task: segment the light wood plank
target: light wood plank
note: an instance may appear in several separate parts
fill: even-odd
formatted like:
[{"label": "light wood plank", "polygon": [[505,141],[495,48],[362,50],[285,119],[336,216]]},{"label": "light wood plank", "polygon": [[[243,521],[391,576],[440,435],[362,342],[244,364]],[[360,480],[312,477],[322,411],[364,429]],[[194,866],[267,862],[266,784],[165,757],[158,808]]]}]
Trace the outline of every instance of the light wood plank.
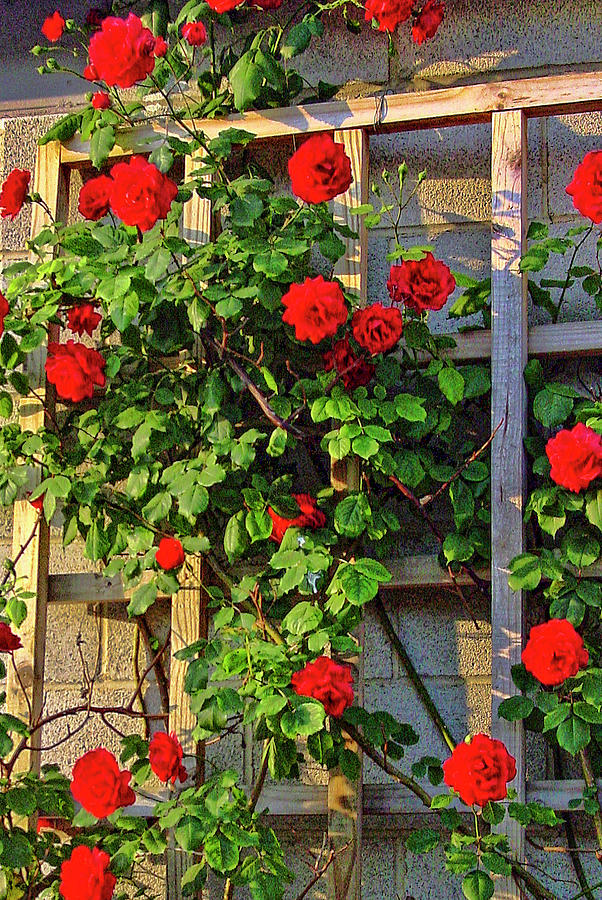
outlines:
[{"label": "light wood plank", "polygon": [[[26,579],[19,585],[24,589],[34,592],[35,596],[27,601],[27,616],[19,632],[24,647],[14,653],[16,672],[9,666],[7,684],[7,711],[26,721],[36,721],[41,717],[43,707],[49,556],[49,526],[25,498],[16,502],[14,508],[12,553],[13,559],[25,548],[16,565],[17,577]],[[60,151],[56,144],[49,144],[38,149],[33,177],[33,188],[41,195],[56,218],[65,218],[68,201],[68,172],[62,171],[60,165]],[[26,368],[38,397],[22,398],[19,407],[19,423],[22,429],[34,431],[50,424],[55,402],[54,388],[45,386],[45,369],[46,349],[45,344],[28,356]],[[17,765],[19,770],[39,770],[41,756],[37,751],[41,743],[42,733],[40,728],[30,742],[32,749],[20,755]],[[31,237],[35,237],[51,220],[38,204],[34,204],[32,210]],[[28,488],[32,489],[40,482],[41,472],[32,468]],[[35,536],[29,540],[35,528]]]},{"label": "light wood plank", "polygon": [[[372,97],[250,112],[217,119],[204,120],[194,123],[211,139],[230,126],[242,128],[256,134],[261,140],[298,133],[308,134],[335,129],[339,131],[374,127],[375,116],[381,114],[381,129],[397,131],[451,126],[489,121],[496,111],[522,109],[531,117],[599,110],[602,105],[602,80],[599,72],[593,71],[450,87],[436,90],[401,93],[387,96],[381,110],[379,98]],[[188,142],[189,136],[181,124],[161,119],[149,125],[118,134],[112,157],[127,155],[137,149],[149,152],[163,143],[166,132]],[[89,159],[88,145],[74,137],[64,147],[62,161],[72,164],[86,164]]]},{"label": "light wood plank", "polygon": [[[207,637],[208,629],[207,594],[200,588],[206,577],[206,566],[199,557],[193,557],[186,561],[190,569],[190,576],[172,600],[171,613],[170,675],[170,708],[169,727],[178,735],[185,753],[194,755],[194,760],[188,760],[188,769],[198,785],[203,782],[205,774],[205,762],[204,743],[194,741],[193,732],[196,725],[196,716],[191,712],[189,695],[183,690],[188,666],[187,662],[176,659],[175,654],[181,649],[202,638]],[[195,193],[183,208],[182,235],[191,245],[207,243],[211,237],[212,210],[210,202]],[[181,884],[182,876],[192,862],[190,857],[176,850],[172,837],[167,857],[167,900],[178,900],[182,897]],[[203,151],[199,150],[195,155],[185,157],[185,180],[189,179],[190,173],[196,169],[203,157]],[[196,346],[196,353],[200,355],[200,345]]]},{"label": "light wood plank", "polygon": [[[328,873],[327,883],[329,900],[361,900],[361,866],[363,787],[363,769],[361,753],[358,753],[360,760],[360,773],[356,782],[350,782],[338,768],[330,772],[327,791],[329,845],[336,855]],[[344,238],[345,254],[335,267],[335,272],[347,289],[356,292],[361,306],[367,302],[367,232],[364,220],[352,215],[350,209],[368,201],[369,156],[368,137],[363,130],[352,131],[334,132],[334,142],[342,143],[351,162],[352,182],[347,192],[333,201],[333,211],[335,219],[356,231],[358,238]],[[359,490],[360,474],[359,461],[355,458],[331,462],[331,484],[339,494]],[[364,672],[363,653],[345,659],[355,668],[354,690],[356,702],[362,706],[364,691]],[[358,752],[358,746],[348,735],[344,734],[346,745],[349,750]],[[363,624],[356,632],[359,648],[363,646]]]},{"label": "light wood plank", "polygon": [[[491,420],[494,429],[502,419],[504,424],[496,433],[491,449],[492,635],[492,735],[503,742],[516,761],[517,775],[513,783],[520,803],[525,797],[525,742],[522,722],[509,722],[498,717],[498,707],[504,699],[517,693],[511,677],[511,667],[520,662],[524,625],[523,595],[509,590],[507,575],[509,561],[524,550],[523,512],[526,471],[523,442],[526,431],[526,393],[523,372],[527,359],[527,277],[519,272],[519,263],[525,242],[526,228],[526,118],[522,111],[493,114],[492,133],[492,383]],[[524,829],[512,819],[502,826],[518,859],[524,856]],[[520,891],[510,876],[496,880],[496,899],[501,900],[519,900]]]}]

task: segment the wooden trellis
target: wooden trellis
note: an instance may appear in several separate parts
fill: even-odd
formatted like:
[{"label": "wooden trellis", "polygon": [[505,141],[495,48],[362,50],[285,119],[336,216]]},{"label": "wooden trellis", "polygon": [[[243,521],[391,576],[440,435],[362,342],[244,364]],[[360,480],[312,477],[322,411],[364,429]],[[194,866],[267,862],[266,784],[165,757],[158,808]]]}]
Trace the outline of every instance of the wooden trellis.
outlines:
[{"label": "wooden trellis", "polygon": [[[524,638],[522,596],[509,590],[506,577],[509,560],[524,549],[523,514],[525,467],[522,448],[526,425],[526,401],[522,372],[528,355],[566,357],[600,354],[602,350],[602,321],[527,328],[526,278],[517,267],[526,235],[526,149],[527,119],[534,117],[602,110],[602,83],[598,73],[568,75],[464,86],[440,90],[257,112],[199,123],[209,139],[232,125],[255,133],[260,141],[330,130],[345,145],[352,162],[354,184],[347,194],[335,200],[335,214],[358,228],[358,219],[351,220],[349,208],[367,200],[369,135],[385,131],[394,132],[489,122],[492,129],[492,220],[491,243],[492,291],[492,331],[457,335],[457,346],[449,355],[458,360],[492,359],[492,426],[504,420],[492,443],[492,561],[490,574],[492,590],[492,730],[517,760],[516,785],[520,798],[539,799],[558,810],[567,810],[569,801],[582,795],[581,781],[526,782],[524,732],[521,724],[497,719],[496,711],[501,701],[514,693],[510,668],[519,661]],[[361,816],[423,812],[420,803],[400,785],[345,785],[337,772],[330,786],[267,786],[261,802],[275,815],[329,815],[329,831],[334,846],[348,844],[328,888],[330,900],[361,900]],[[41,710],[43,702],[47,602],[115,602],[126,598],[120,579],[81,574],[48,576],[48,529],[43,525],[19,561],[18,570],[37,594],[30,604],[23,636],[24,649],[14,654],[34,710]],[[170,722],[189,743],[193,721],[182,690],[182,664],[172,658],[176,650],[206,633],[207,615],[199,590],[184,585],[172,602],[171,699],[174,706]],[[66,145],[50,144],[38,150],[34,184],[54,212],[65,213],[70,169],[88,163],[87,147],[74,139]],[[387,590],[451,584],[434,557],[420,557],[388,561],[395,578]],[[366,296],[367,242],[364,230],[357,241],[348,241],[345,261],[337,274]],[[165,123],[121,135],[111,157],[128,156],[140,140],[146,152],[163,143]],[[207,201],[195,197],[185,205],[184,233],[201,241],[209,238],[211,214]],[[17,549],[33,523],[33,511],[26,501],[15,506],[14,542]],[[41,407],[28,401],[21,407],[21,420],[30,428],[43,423]],[[518,900],[520,892],[511,879],[498,879],[496,891],[497,900]],[[506,826],[516,854],[523,856],[524,831],[511,822]],[[22,712],[17,686],[11,677],[8,687],[9,710]],[[170,900],[178,896],[177,876],[180,866],[172,864],[167,886]],[[35,356],[32,369],[43,391],[43,352]],[[32,236],[46,223],[42,209],[34,205]],[[180,125],[169,123],[170,134],[186,137]],[[34,767],[40,763],[34,748],[27,762]],[[345,796],[345,814],[336,812]],[[148,810],[141,804],[136,810],[143,815]]]}]

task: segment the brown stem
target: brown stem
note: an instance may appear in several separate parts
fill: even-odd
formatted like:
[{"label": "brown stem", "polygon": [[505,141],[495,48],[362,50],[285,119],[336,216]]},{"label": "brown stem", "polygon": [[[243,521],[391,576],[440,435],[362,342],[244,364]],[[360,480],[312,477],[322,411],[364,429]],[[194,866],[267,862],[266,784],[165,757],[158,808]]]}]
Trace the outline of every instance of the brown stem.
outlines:
[{"label": "brown stem", "polygon": [[324,876],[335,859],[337,855],[347,850],[349,846],[348,842],[337,851],[331,849],[325,863],[322,866],[302,891],[296,898],[296,900],[303,900],[318,881]]},{"label": "brown stem", "polygon": [[[566,850],[570,855],[574,870],[585,900],[595,900],[594,896],[591,889],[579,855],[580,851],[576,846],[576,841],[572,815],[570,812],[565,815],[564,822],[564,829],[567,841],[567,846]],[[554,748],[554,776],[558,778],[563,778],[563,772],[562,759],[559,746],[557,744]]]},{"label": "brown stem", "polygon": [[130,700],[127,705],[126,708],[131,710],[136,700],[142,689],[145,680],[150,671],[151,671],[164,652],[170,640],[171,631],[169,631],[164,642],[145,669]]},{"label": "brown stem", "polygon": [[503,423],[502,419],[484,444],[469,457],[454,473],[434,494],[421,498],[420,503],[423,507],[437,499],[462,473],[465,469],[481,455],[489,446],[492,442],[495,435]]},{"label": "brown stem", "polygon": [[[168,680],[163,666],[160,659],[156,659],[154,668],[163,711],[169,713],[169,689]],[[138,624],[145,646],[148,655],[151,656],[152,652],[151,641],[153,637],[152,633],[145,616],[143,615],[137,619]]]}]

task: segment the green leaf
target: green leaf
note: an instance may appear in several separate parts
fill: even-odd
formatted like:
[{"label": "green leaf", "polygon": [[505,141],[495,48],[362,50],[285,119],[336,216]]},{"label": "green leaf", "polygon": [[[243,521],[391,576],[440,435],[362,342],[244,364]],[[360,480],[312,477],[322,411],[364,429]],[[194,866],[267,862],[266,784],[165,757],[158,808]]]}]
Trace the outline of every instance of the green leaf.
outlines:
[{"label": "green leaf", "polygon": [[409,394],[402,393],[396,395],[394,401],[395,409],[399,418],[412,422],[426,422],[426,411],[424,408],[425,399]]},{"label": "green leaf", "polygon": [[289,31],[281,46],[281,55],[283,59],[289,59],[303,52],[308,46],[311,40],[311,31],[307,24],[300,22],[292,27]]},{"label": "green leaf", "polygon": [[530,715],[534,708],[534,704],[532,700],[525,696],[516,695],[501,702],[498,711],[499,716],[509,721],[514,721],[524,719]]},{"label": "green leaf", "polygon": [[356,606],[361,606],[373,599],[378,594],[379,582],[368,577],[358,570],[354,565],[350,564],[345,568],[340,577],[340,582],[345,595],[349,602]]},{"label": "green leaf", "polygon": [[490,801],[483,807],[482,813],[483,819],[491,825],[497,825],[501,823],[505,816],[505,808],[498,803]]},{"label": "green leaf", "polygon": [[563,424],[572,411],[574,402],[572,398],[560,395],[547,387],[537,393],[534,399],[533,406],[533,413],[536,419],[546,427],[554,427]]},{"label": "green leaf", "polygon": [[600,543],[594,535],[589,529],[579,527],[575,527],[566,534],[562,542],[561,548],[563,553],[573,565],[579,569],[594,564],[600,555],[601,547]]},{"label": "green leaf", "polygon": [[510,863],[499,854],[494,852],[484,852],[481,857],[481,861],[484,867],[494,874],[503,875],[510,875],[512,871],[512,867]]},{"label": "green leaf", "polygon": [[127,609],[129,617],[143,615],[155,601],[157,596],[157,587],[154,581],[142,584],[135,590],[129,603]]},{"label": "green leaf", "polygon": [[103,126],[96,128],[90,140],[90,152],[89,150],[90,159],[95,168],[99,169],[103,166],[115,144],[116,138],[116,134],[115,129],[111,126]]},{"label": "green leaf", "polygon": [[109,309],[109,313],[113,322],[120,332],[123,332],[138,314],[139,306],[138,296],[133,290],[116,297],[110,302]]},{"label": "green leaf", "polygon": [[201,849],[206,833],[203,823],[199,818],[189,815],[185,815],[179,821],[174,832],[176,842],[187,852]]},{"label": "green leaf", "polygon": [[513,591],[526,590],[535,590],[538,586],[541,580],[541,567],[539,558],[529,553],[524,553],[513,558],[510,563],[510,574],[508,578],[508,584]]},{"label": "green leaf", "polygon": [[97,519],[92,522],[87,535],[85,547],[87,558],[94,561],[104,558],[111,548],[111,542],[106,533],[104,523]]},{"label": "green leaf", "polygon": [[447,366],[438,371],[438,383],[441,391],[451,404],[455,406],[463,399],[465,382],[463,377],[457,369]]},{"label": "green leaf", "polygon": [[283,715],[281,719],[281,726],[283,734],[294,741],[298,736],[305,736],[314,734],[322,729],[326,715],[324,707],[321,703],[315,701],[311,702],[303,703],[293,710],[287,710]]},{"label": "green leaf", "polygon": [[467,875],[462,882],[462,891],[467,900],[490,900],[494,893],[494,882],[486,873],[476,870]]},{"label": "green leaf", "polygon": [[572,715],[559,725],[556,733],[556,737],[559,745],[568,752],[573,755],[584,749],[590,741],[590,725],[581,719]]},{"label": "green leaf", "polygon": [[406,846],[412,853],[421,854],[432,851],[440,843],[440,834],[433,829],[427,828],[422,828],[411,833],[405,841]]},{"label": "green leaf", "polygon": [[262,69],[255,62],[256,50],[250,49],[239,58],[230,71],[228,76],[234,97],[234,105],[238,111],[243,111],[252,105],[260,95],[264,76]]},{"label": "green leaf", "polygon": [[172,499],[171,494],[164,492],[159,492],[153,496],[143,508],[142,513],[145,519],[153,524],[167,518],[171,509],[172,503]]},{"label": "green leaf", "polygon": [[316,630],[322,622],[323,616],[322,612],[319,607],[307,601],[302,601],[294,606],[285,617],[282,622],[282,629],[292,634],[299,636],[308,632]]},{"label": "green leaf", "polygon": [[224,537],[224,549],[228,558],[231,563],[245,552],[250,543],[248,533],[245,524],[245,510],[241,510],[230,518],[226,526]]},{"label": "green leaf", "polygon": [[337,505],[334,515],[334,522],[336,531],[344,536],[354,538],[359,536],[365,529],[371,518],[371,511],[369,503],[365,495],[358,493],[354,493],[345,498]]},{"label": "green leaf", "polygon": [[448,563],[455,561],[461,562],[470,559],[474,552],[474,548],[471,542],[468,538],[460,534],[455,533],[447,535],[444,541],[442,549]]},{"label": "green leaf", "polygon": [[588,494],[586,498],[585,513],[587,518],[590,523],[601,531],[602,531],[602,488],[592,494]]},{"label": "green leaf", "polygon": [[53,125],[38,141],[38,145],[41,146],[53,141],[66,141],[73,137],[80,127],[82,117],[82,113],[74,113],[66,116]]},{"label": "green leaf", "polygon": [[269,278],[277,278],[286,271],[289,265],[287,258],[284,254],[274,250],[268,250],[260,253],[255,256],[253,260],[253,267],[256,271],[264,274]]},{"label": "green leaf", "polygon": [[218,833],[207,838],[204,845],[205,857],[208,863],[216,872],[221,873],[231,871],[238,865],[240,854],[239,847],[231,840],[225,837],[222,833]]}]

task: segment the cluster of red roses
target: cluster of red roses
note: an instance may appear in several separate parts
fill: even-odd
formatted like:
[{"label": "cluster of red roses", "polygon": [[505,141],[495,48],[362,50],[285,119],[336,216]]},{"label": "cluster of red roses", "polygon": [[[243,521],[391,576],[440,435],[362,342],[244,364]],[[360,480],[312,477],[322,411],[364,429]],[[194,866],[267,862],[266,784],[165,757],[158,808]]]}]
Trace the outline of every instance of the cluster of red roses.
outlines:
[{"label": "cluster of red roses", "polygon": [[412,38],[415,43],[420,45],[434,36],[443,20],[445,12],[445,3],[440,0],[427,0],[421,8],[417,11],[414,0],[367,0],[365,8],[365,21],[377,20],[379,31],[393,32],[399,24],[406,21],[413,15]]},{"label": "cluster of red roses", "polygon": [[547,442],[546,453],[551,465],[550,476],[554,482],[576,493],[588,487],[593,480],[602,476],[602,436],[591,428],[579,422],[571,430],[563,429]]}]

